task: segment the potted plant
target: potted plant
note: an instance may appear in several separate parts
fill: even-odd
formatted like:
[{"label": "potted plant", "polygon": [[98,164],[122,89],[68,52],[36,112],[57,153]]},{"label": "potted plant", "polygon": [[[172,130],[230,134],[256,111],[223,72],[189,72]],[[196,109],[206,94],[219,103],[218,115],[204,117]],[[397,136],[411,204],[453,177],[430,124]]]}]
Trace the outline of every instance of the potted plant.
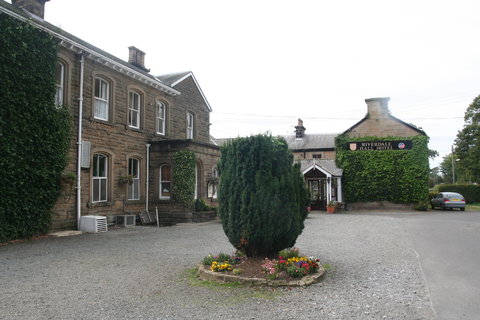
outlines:
[{"label": "potted plant", "polygon": [[336,210],[338,203],[336,200],[333,200],[328,202],[326,207],[327,211],[327,213],[335,213],[336,211]]},{"label": "potted plant", "polygon": [[123,175],[119,176],[119,182],[122,184],[127,184],[132,185],[133,183],[133,179],[135,178],[131,175]]}]

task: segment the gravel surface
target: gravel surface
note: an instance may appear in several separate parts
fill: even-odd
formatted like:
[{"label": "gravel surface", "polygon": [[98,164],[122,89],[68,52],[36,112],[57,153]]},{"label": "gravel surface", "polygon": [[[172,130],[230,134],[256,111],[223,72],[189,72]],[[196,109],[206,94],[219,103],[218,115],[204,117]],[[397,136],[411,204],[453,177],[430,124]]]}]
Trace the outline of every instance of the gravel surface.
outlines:
[{"label": "gravel surface", "polygon": [[111,230],[105,233],[46,239],[0,246],[0,319],[292,319],[296,318],[343,319],[434,319],[429,297],[419,264],[407,234],[402,226],[402,220],[388,215],[332,214],[311,213],[305,228],[296,245],[305,254],[319,257],[323,263],[332,266],[323,281],[305,288],[262,289],[246,288],[232,288],[200,282],[190,275],[192,268],[208,254],[233,253],[233,248],[228,241],[219,222],[193,223],[161,228],[139,226],[130,228]]}]

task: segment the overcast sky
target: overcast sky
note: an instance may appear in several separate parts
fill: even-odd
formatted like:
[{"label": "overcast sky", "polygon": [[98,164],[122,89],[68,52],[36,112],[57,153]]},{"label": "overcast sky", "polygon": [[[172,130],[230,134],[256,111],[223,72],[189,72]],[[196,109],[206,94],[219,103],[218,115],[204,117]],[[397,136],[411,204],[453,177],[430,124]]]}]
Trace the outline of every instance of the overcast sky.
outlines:
[{"label": "overcast sky", "polygon": [[133,45],[146,52],[145,65],[155,75],[186,71],[193,72],[213,109],[211,134],[217,138],[242,136],[269,131],[273,134],[292,134],[298,118],[303,119],[308,133],[341,133],[366,115],[365,98],[390,97],[390,110],[393,116],[424,129],[430,137],[430,148],[440,152],[440,156],[430,164],[437,165],[450,150],[458,130],[462,129],[464,112],[480,91],[480,1],[476,0],[376,0],[312,1],[254,0],[231,1],[221,0],[130,1],[96,0],[50,0],[46,5],[45,19],[88,42],[124,60],[128,60],[128,47]]}]

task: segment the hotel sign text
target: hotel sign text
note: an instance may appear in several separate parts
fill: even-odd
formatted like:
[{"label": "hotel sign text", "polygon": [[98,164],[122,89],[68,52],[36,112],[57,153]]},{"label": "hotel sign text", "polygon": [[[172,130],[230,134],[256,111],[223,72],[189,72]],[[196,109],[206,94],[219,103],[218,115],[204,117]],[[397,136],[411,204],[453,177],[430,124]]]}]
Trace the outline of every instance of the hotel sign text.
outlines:
[{"label": "hotel sign text", "polygon": [[352,142],[348,143],[347,148],[352,151],[371,150],[408,150],[412,149],[413,143],[411,140],[401,140],[396,141],[374,141],[356,142]]}]

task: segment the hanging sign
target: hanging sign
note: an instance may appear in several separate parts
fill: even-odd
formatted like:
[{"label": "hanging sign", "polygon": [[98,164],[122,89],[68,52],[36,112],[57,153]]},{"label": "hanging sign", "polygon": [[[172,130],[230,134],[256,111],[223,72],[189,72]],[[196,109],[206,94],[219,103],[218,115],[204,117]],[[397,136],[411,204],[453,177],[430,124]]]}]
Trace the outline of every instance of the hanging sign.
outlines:
[{"label": "hanging sign", "polygon": [[410,140],[400,140],[396,141],[375,141],[355,142],[351,142],[347,144],[347,148],[352,151],[373,150],[410,150],[413,146],[413,142]]}]

